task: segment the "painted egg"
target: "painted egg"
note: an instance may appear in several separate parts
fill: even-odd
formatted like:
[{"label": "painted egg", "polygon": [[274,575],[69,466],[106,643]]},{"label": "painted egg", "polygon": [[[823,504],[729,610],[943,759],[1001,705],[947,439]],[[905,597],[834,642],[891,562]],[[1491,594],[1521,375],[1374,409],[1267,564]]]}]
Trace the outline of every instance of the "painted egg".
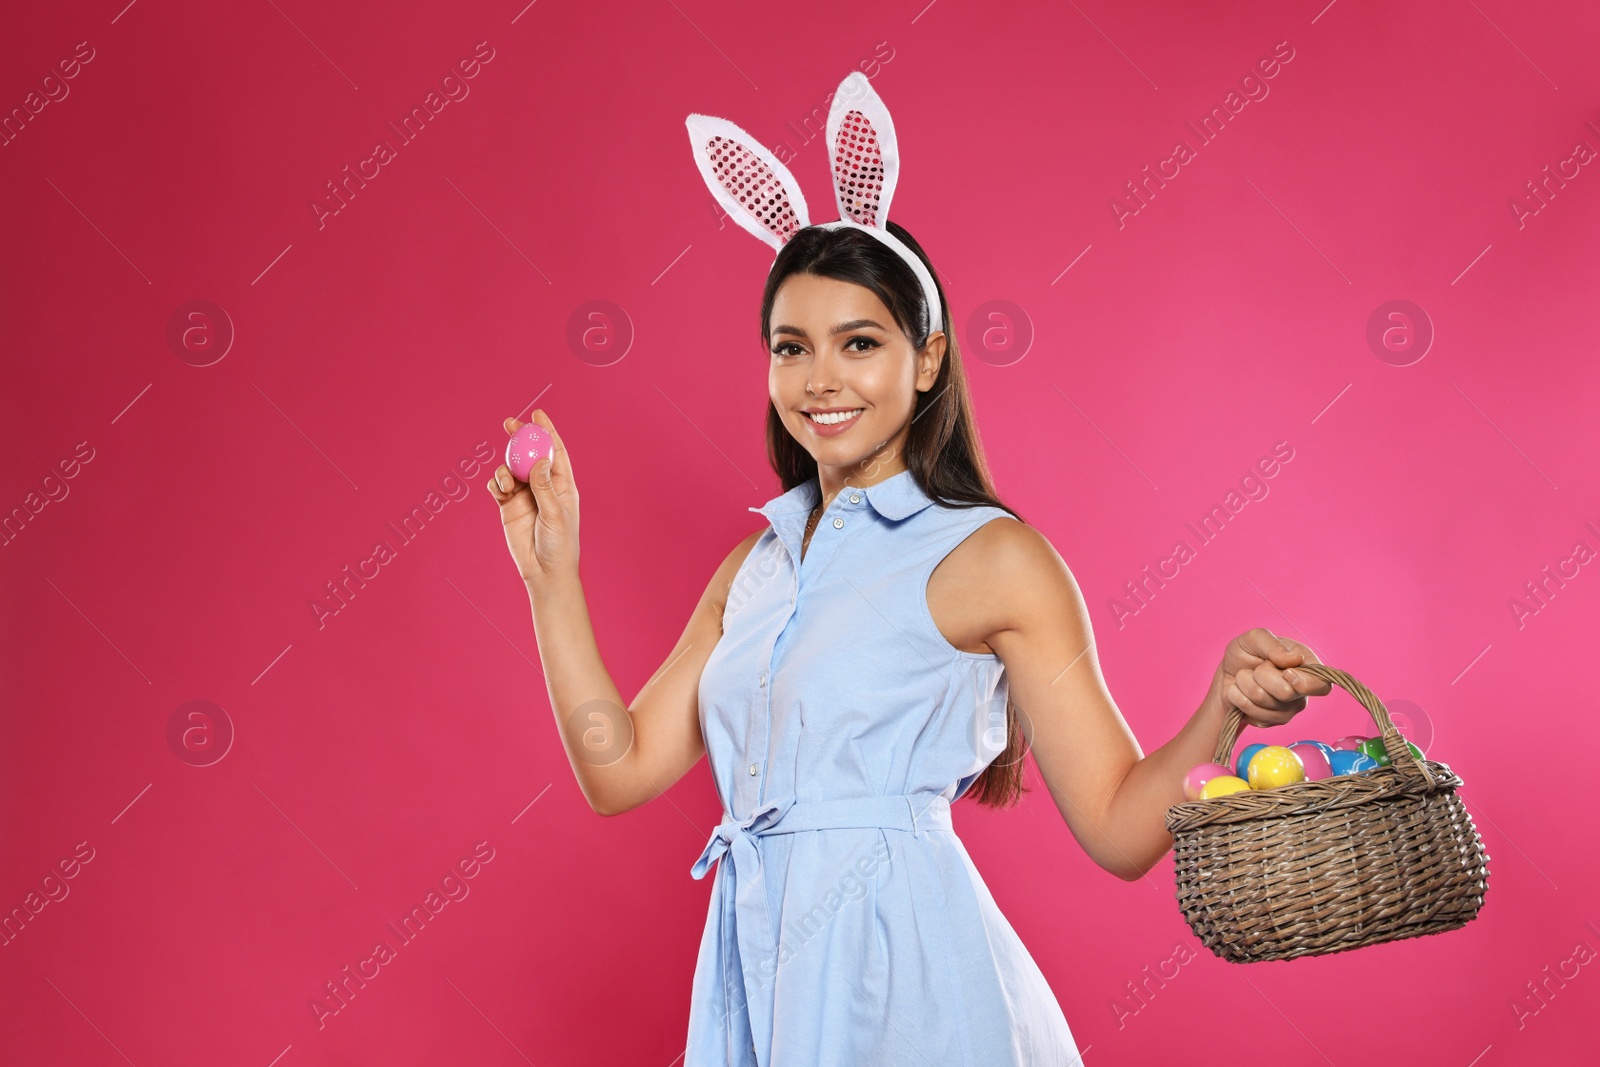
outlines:
[{"label": "painted egg", "polygon": [[1341,750],[1336,752],[1330,760],[1331,767],[1335,776],[1358,773],[1376,768],[1378,764],[1363,753],[1350,750]]},{"label": "painted egg", "polygon": [[508,441],[505,456],[505,463],[517,480],[527,482],[535,465],[540,461],[553,455],[552,440],[548,432],[536,423],[526,423],[515,431]]},{"label": "painted egg", "polygon": [[1304,768],[1305,779],[1313,781],[1329,778],[1333,774],[1330,761],[1331,747],[1316,742],[1302,741],[1289,746],[1289,750],[1298,756]]},{"label": "painted egg", "polygon": [[1271,789],[1296,784],[1306,779],[1305,769],[1298,755],[1290,747],[1271,745],[1264,747],[1251,758],[1248,767],[1248,781],[1251,789]]},{"label": "painted egg", "polygon": [[1261,743],[1252,743],[1241,750],[1235,762],[1235,775],[1242,780],[1248,780],[1248,769],[1251,758],[1259,751],[1269,746]]},{"label": "painted egg", "polygon": [[1243,780],[1233,775],[1220,775],[1207,780],[1201,791],[1201,799],[1209,799],[1251,789],[1249,784]]},{"label": "painted egg", "polygon": [[[1380,766],[1387,766],[1391,762],[1386,749],[1381,738],[1372,738],[1363,743],[1360,750]],[[1423,755],[1416,745],[1408,741],[1406,743],[1415,758],[1421,760]]]},{"label": "painted egg", "polygon": [[1315,746],[1321,750],[1325,756],[1331,756],[1334,751],[1336,751],[1335,746],[1319,740],[1309,739],[1296,742],[1291,747],[1302,745],[1306,745]]},{"label": "painted egg", "polygon": [[1206,782],[1215,777],[1232,775],[1232,771],[1224,765],[1208,762],[1196,766],[1185,776],[1183,790],[1186,799],[1191,801],[1200,799],[1202,790]]}]

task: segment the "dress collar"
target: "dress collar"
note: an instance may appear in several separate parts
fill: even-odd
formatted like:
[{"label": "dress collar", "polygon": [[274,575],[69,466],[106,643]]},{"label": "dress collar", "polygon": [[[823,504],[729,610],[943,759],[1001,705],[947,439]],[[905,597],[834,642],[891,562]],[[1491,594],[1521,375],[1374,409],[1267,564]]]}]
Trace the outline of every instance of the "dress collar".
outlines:
[{"label": "dress collar", "polygon": [[[908,468],[860,491],[871,505],[881,516],[892,521],[903,520],[934,503],[917,484]],[[753,507],[748,510],[763,515],[776,527],[788,517],[799,515],[801,524],[820,500],[820,491],[817,480],[814,476],[761,507]],[[842,494],[847,496],[851,488],[847,485]]]}]

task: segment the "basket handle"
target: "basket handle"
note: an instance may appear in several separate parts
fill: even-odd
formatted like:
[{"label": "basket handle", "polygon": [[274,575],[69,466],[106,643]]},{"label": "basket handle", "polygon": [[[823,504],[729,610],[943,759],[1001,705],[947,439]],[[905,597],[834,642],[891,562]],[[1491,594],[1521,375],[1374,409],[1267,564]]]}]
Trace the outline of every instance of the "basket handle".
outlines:
[{"label": "basket handle", "polygon": [[[1377,725],[1391,764],[1403,773],[1420,774],[1431,788],[1437,783],[1424,762],[1418,761],[1392,721],[1382,702],[1364,685],[1346,672],[1319,663],[1307,663],[1288,668],[1321,677],[1346,690],[1364,706]],[[1229,705],[1227,716],[1216,746],[1214,762],[1230,768],[1233,747],[1245,723],[1243,713],[1236,707]]]}]

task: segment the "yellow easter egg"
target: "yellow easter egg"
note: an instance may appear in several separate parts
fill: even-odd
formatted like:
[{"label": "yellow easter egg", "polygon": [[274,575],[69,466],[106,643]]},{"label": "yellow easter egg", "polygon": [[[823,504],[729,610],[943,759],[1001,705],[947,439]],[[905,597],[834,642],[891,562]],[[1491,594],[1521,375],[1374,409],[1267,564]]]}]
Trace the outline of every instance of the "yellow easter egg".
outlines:
[{"label": "yellow easter egg", "polygon": [[1297,753],[1284,746],[1269,745],[1256,752],[1248,768],[1249,786],[1255,789],[1271,789],[1295,784],[1305,780],[1305,768]]},{"label": "yellow easter egg", "polygon": [[1200,792],[1200,799],[1208,799],[1251,789],[1250,785],[1242,779],[1232,775],[1220,775],[1210,779],[1205,783]]}]

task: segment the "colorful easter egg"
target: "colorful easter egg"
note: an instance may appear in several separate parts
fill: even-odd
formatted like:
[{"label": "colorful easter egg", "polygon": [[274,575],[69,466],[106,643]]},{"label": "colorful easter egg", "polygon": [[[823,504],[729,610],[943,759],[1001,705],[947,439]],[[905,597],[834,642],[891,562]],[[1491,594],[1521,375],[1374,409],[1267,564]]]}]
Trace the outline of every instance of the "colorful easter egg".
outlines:
[{"label": "colorful easter egg", "polygon": [[1233,775],[1219,775],[1208,780],[1201,790],[1201,799],[1209,799],[1251,789],[1249,784],[1243,780]]},{"label": "colorful easter egg", "polygon": [[1235,775],[1242,780],[1248,780],[1248,765],[1255,753],[1268,746],[1261,743],[1252,743],[1241,750],[1235,764]]},{"label": "colorful easter egg", "polygon": [[1195,766],[1186,776],[1183,783],[1183,791],[1187,800],[1193,801],[1201,798],[1201,792],[1206,782],[1215,777],[1232,775],[1232,771],[1224,765],[1209,762]]},{"label": "colorful easter egg", "polygon": [[1378,764],[1363,753],[1350,750],[1340,750],[1335,752],[1330,761],[1331,767],[1335,776],[1358,773],[1376,768]]},{"label": "colorful easter egg", "polygon": [[505,456],[505,463],[517,480],[527,482],[534,467],[538,462],[551,456],[553,442],[548,431],[536,423],[526,423],[515,431],[508,441]]},{"label": "colorful easter egg", "polygon": [[1335,750],[1345,750],[1352,751],[1359,750],[1361,743],[1369,739],[1363,735],[1349,735],[1341,738],[1332,745]]},{"label": "colorful easter egg", "polygon": [[1331,747],[1310,741],[1302,741],[1289,746],[1289,750],[1295,753],[1303,764],[1306,780],[1314,781],[1329,778],[1333,774],[1330,761]]},{"label": "colorful easter egg", "polygon": [[1289,747],[1294,747],[1300,745],[1308,745],[1315,746],[1321,750],[1325,756],[1330,756],[1336,750],[1334,745],[1318,740],[1309,739],[1298,741]]},{"label": "colorful easter egg", "polygon": [[[1390,759],[1381,737],[1368,739],[1363,744],[1359,750],[1381,766],[1386,766],[1390,764]],[[1423,758],[1421,750],[1415,745],[1408,741],[1406,743],[1415,758],[1419,760]]]},{"label": "colorful easter egg", "polygon": [[1274,745],[1264,747],[1252,757],[1248,765],[1248,781],[1251,789],[1272,789],[1296,784],[1306,779],[1305,769],[1298,755],[1289,747]]}]

